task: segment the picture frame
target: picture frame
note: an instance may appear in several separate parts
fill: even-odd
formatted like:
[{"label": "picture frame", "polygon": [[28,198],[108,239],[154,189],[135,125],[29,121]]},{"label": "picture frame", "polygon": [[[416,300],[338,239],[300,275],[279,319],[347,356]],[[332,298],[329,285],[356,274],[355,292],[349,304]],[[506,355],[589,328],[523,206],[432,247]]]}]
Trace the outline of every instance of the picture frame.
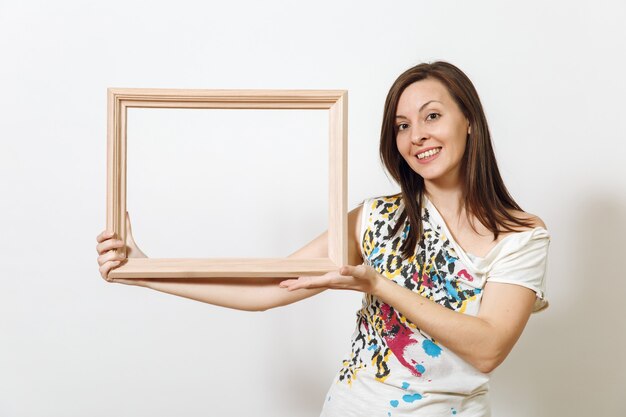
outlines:
[{"label": "picture frame", "polygon": [[[112,231],[122,240],[127,242],[125,219],[127,195],[126,178],[127,121],[129,108],[221,109],[324,109],[329,111],[328,239],[328,256],[320,258],[129,258],[118,267],[111,270],[107,277],[114,279],[249,277],[297,277],[303,275],[320,275],[337,269],[348,262],[347,237],[347,140],[348,90],[249,90],[184,89],[107,88],[107,187],[106,230]],[[125,256],[126,247],[114,250],[119,254]]]}]

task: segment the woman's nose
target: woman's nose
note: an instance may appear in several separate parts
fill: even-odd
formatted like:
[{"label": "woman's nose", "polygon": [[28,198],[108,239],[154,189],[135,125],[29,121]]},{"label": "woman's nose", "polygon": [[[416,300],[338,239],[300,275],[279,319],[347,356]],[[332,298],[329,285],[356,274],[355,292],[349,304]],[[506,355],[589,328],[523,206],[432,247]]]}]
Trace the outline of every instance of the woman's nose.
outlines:
[{"label": "woman's nose", "polygon": [[411,131],[411,135],[410,140],[411,138],[411,143],[415,145],[419,145],[427,136],[425,131],[419,127],[413,127]]}]

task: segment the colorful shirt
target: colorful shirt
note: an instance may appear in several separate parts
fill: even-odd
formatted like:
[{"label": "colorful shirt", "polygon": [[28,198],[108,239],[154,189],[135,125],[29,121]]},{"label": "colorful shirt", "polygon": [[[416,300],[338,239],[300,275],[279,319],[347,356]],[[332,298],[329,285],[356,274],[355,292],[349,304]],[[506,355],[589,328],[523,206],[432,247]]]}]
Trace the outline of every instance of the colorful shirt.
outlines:
[{"label": "colorful shirt", "polygon": [[[420,329],[394,308],[371,295],[364,294],[362,306],[356,313],[356,328],[351,339],[351,347],[326,396],[321,417],[362,417],[441,416],[490,417],[489,384],[490,374],[481,372]],[[391,237],[391,232],[403,208],[401,196],[366,199],[363,206],[361,233],[361,249],[364,262],[392,281],[461,314],[478,315],[483,289],[487,281],[511,283],[529,288],[536,292],[534,313],[549,306],[545,296],[545,274],[550,237],[546,229],[540,227],[506,236],[483,258],[468,254],[455,242],[442,217],[433,204],[425,196],[422,210],[423,238],[412,256],[405,260],[401,258],[400,247],[410,228],[408,221]]]}]

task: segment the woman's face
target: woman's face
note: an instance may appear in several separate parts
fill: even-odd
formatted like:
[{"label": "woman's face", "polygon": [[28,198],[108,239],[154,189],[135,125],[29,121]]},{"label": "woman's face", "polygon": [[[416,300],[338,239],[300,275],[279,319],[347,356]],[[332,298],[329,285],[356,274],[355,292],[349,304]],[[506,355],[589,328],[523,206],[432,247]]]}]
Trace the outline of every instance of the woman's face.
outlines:
[{"label": "woman's face", "polygon": [[465,151],[467,136],[470,130],[469,123],[454,100],[441,82],[435,79],[429,78],[409,84],[399,98],[396,114],[396,142],[399,152],[413,170],[424,178],[425,183],[431,183],[449,187],[458,185],[461,179],[460,172],[462,159]]}]

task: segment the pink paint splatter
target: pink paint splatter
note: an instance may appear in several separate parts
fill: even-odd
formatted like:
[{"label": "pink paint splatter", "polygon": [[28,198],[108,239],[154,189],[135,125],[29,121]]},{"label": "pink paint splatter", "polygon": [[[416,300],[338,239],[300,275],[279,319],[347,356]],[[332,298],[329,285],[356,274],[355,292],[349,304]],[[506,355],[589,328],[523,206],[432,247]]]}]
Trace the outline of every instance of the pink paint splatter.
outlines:
[{"label": "pink paint splatter", "polygon": [[[425,273],[424,272],[421,276],[422,285],[425,287],[433,289],[433,283],[429,275]],[[420,273],[416,271],[413,275],[412,277],[413,281],[419,284],[419,281]]]},{"label": "pink paint splatter", "polygon": [[[395,312],[391,313],[391,307],[385,303],[381,303],[381,311],[386,332],[384,338],[388,346],[402,365],[409,369],[413,375],[418,376],[418,377],[423,375],[412,365],[405,359],[404,355],[407,348],[412,345],[419,343],[411,337],[413,334],[412,330],[399,321],[398,315]],[[397,333],[395,335],[391,335],[392,331]]]},{"label": "pink paint splatter", "polygon": [[459,271],[459,276],[466,278],[470,282],[474,280],[474,278],[468,273],[466,269],[463,269]]}]

